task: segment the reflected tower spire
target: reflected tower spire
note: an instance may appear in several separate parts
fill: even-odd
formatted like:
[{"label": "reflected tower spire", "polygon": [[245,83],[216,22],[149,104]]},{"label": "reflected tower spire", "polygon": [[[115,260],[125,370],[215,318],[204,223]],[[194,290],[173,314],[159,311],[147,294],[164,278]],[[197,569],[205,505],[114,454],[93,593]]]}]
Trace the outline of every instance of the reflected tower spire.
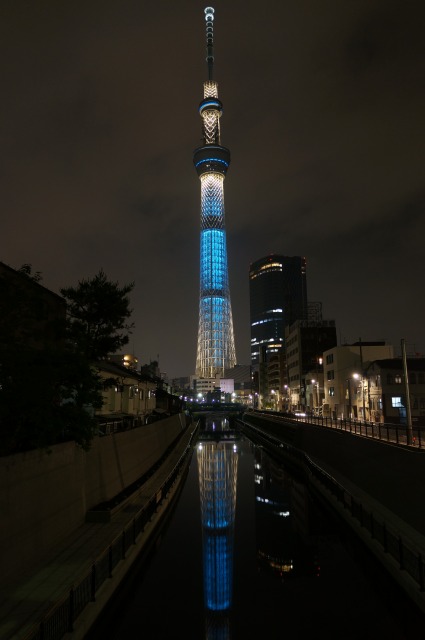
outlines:
[{"label": "reflected tower spire", "polygon": [[231,609],[233,593],[233,555],[238,463],[238,450],[234,437],[226,436],[220,429],[217,433],[205,432],[201,435],[197,450],[197,457],[199,480],[202,529],[204,592],[204,604],[206,612],[206,640],[228,640],[230,636],[230,627],[229,614]]},{"label": "reflected tower spire", "polygon": [[213,42],[214,8],[208,7],[204,10],[206,25],[206,57],[208,72],[208,80],[204,82],[204,97],[199,107],[199,112],[202,119],[202,131],[203,145],[195,150],[193,156],[194,164],[201,183],[200,288],[198,336],[196,367],[196,375],[201,378],[223,377],[225,369],[235,366],[236,360],[228,272],[223,183],[230,163],[230,150],[220,144],[220,119],[223,109],[222,104],[218,97],[218,86],[214,79],[214,53]]}]

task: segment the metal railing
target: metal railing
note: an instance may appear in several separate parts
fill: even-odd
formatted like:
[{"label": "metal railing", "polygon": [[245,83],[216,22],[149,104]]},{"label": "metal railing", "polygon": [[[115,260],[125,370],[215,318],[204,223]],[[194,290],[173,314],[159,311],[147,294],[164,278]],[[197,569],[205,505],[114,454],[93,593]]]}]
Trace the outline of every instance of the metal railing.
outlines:
[{"label": "metal railing", "polygon": [[[409,428],[405,425],[364,421],[353,419],[338,419],[330,417],[317,416],[303,416],[271,411],[264,411],[256,410],[253,415],[261,415],[265,417],[270,417],[287,422],[312,424],[318,426],[346,431],[352,434],[402,445],[408,445],[420,449],[425,448],[425,427],[421,426],[413,426]],[[411,443],[409,443],[409,437],[411,437]]]},{"label": "metal railing", "polygon": [[127,553],[131,546],[136,544],[138,536],[143,532],[147,524],[151,520],[177,480],[178,476],[188,471],[187,463],[192,447],[192,443],[198,428],[198,423],[192,433],[187,446],[167,478],[150,499],[137,513],[124,529],[94,561],[90,571],[83,576],[76,584],[71,586],[69,592],[62,597],[25,636],[25,640],[59,640],[74,630],[74,623],[88,605],[96,600],[96,594],[105,581],[112,578],[114,570],[118,564],[125,560]]},{"label": "metal railing", "polygon": [[415,582],[420,592],[425,592],[425,547],[421,546],[399,530],[394,524],[352,494],[339,482],[319,466],[304,452],[286,443],[242,419],[243,428],[247,429],[250,436],[254,433],[265,444],[281,458],[283,453],[291,460],[296,462],[298,466],[304,469],[307,479],[312,476],[342,505],[370,536],[374,540],[379,543],[383,551],[396,561],[400,570],[404,570]]}]

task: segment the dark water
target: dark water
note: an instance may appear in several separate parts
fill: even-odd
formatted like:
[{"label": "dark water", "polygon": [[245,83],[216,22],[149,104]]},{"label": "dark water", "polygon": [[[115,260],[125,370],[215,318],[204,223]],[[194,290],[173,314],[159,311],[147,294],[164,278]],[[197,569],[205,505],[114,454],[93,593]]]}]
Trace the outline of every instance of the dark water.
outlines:
[{"label": "dark water", "polygon": [[192,459],[187,479],[177,505],[151,556],[136,566],[98,624],[86,638],[133,638],[163,640],[172,638],[224,640],[292,638],[365,639],[407,640],[425,638],[424,619],[414,610],[371,557],[319,503],[313,501],[303,483],[246,438],[229,432],[226,437],[211,438],[212,433],[201,435]]}]

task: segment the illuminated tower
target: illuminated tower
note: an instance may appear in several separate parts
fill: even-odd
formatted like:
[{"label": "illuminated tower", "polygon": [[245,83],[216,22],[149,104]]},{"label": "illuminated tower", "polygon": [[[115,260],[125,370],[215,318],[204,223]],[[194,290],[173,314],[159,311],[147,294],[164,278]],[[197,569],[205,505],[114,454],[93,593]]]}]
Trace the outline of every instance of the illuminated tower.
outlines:
[{"label": "illuminated tower", "polygon": [[229,438],[224,440],[216,439],[208,440],[206,433],[204,438],[199,441],[197,453],[200,494],[203,556],[204,602],[206,613],[207,640],[218,639],[223,640],[229,638],[229,613],[231,608],[233,595],[233,556],[238,464],[238,451],[236,443]]},{"label": "illuminated tower", "polygon": [[193,157],[194,164],[201,182],[200,288],[198,341],[197,348],[196,375],[201,378],[223,377],[225,369],[235,367],[236,360],[228,272],[223,183],[230,163],[230,151],[220,144],[220,117],[222,113],[222,104],[218,97],[218,85],[213,79],[213,31],[214,9],[208,6],[205,10],[207,50],[208,79],[204,84],[204,97],[199,107],[202,123],[203,146],[195,149]]}]

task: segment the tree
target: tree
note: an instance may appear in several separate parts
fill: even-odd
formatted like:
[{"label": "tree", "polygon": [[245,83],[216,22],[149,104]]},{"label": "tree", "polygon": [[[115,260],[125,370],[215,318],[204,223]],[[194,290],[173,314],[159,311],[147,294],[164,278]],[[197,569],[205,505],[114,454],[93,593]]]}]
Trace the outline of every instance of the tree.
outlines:
[{"label": "tree", "polygon": [[94,278],[79,281],[77,288],[71,287],[60,289],[61,295],[66,299],[68,308],[68,338],[76,350],[83,354],[90,360],[98,360],[115,353],[123,346],[129,342],[128,334],[135,324],[126,322],[131,315],[132,311],[129,307],[129,300],[128,295],[134,287],[134,282],[120,287],[118,283],[109,281],[102,268]]},{"label": "tree", "polygon": [[18,272],[29,277],[32,280],[36,282],[41,282],[42,278],[41,272],[37,272],[33,273],[32,269],[32,265],[28,263],[24,263],[19,269]]},{"label": "tree", "polygon": [[[125,324],[131,313],[127,296],[134,285],[120,286],[107,280],[102,270],[94,279],[81,281],[78,287],[62,290],[68,305],[67,327],[55,334],[53,344],[41,331],[39,340],[34,341],[33,322],[39,315],[39,273],[32,275],[31,265],[24,266],[10,278],[0,276],[0,302],[4,313],[0,313],[0,456],[36,448],[45,449],[64,440],[73,440],[85,449],[89,449],[96,425],[94,410],[102,407],[102,381],[94,365],[97,360],[107,356],[129,341],[124,331],[134,325]],[[33,281],[33,286],[27,286],[29,281]],[[63,339],[64,331],[67,339]]]},{"label": "tree", "polygon": [[7,455],[37,448],[47,450],[53,445],[66,440],[73,440],[86,450],[90,447],[95,421],[87,407],[101,408],[102,404],[101,381],[84,358],[65,348],[54,349],[49,346],[43,349],[20,346],[12,350],[3,350],[1,354],[0,379],[0,455]]}]

